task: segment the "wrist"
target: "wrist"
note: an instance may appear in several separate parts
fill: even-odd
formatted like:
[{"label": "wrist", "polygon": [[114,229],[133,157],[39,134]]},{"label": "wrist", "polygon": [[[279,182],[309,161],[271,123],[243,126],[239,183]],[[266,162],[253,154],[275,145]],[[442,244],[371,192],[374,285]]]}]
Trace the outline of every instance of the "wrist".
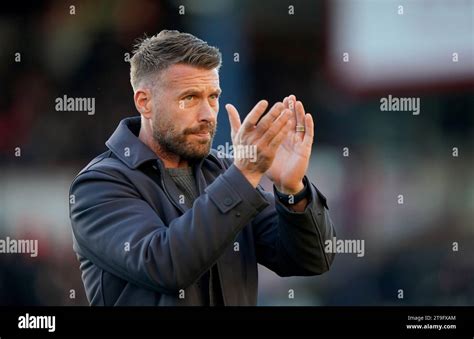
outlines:
[{"label": "wrist", "polygon": [[240,167],[236,166],[242,174],[253,187],[256,188],[258,185],[263,175],[263,174],[256,172],[247,171],[247,170],[239,168]]},{"label": "wrist", "polygon": [[[278,197],[279,201],[287,205],[297,205],[303,201],[307,202],[308,192],[308,185],[309,187],[308,179],[305,177],[301,183],[303,187],[298,187],[289,191],[289,193],[282,192],[279,188],[275,186],[274,189],[275,196]],[[306,206],[306,203],[302,204],[303,207]]]},{"label": "wrist", "polygon": [[299,184],[293,187],[278,185],[275,184],[276,189],[280,192],[287,195],[295,195],[301,192],[305,187],[303,181],[300,181]]}]

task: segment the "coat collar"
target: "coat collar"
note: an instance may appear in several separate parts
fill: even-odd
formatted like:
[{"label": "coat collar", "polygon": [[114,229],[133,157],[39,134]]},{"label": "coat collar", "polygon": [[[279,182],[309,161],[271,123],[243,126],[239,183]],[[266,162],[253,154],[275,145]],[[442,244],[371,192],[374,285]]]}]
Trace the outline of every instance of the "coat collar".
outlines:
[{"label": "coat collar", "polygon": [[[161,166],[159,167],[164,167],[160,158],[146,145],[138,138],[141,124],[141,119],[140,115],[135,117],[131,117],[121,120],[117,128],[106,142],[106,146],[124,163],[131,169],[136,169],[141,165],[150,160],[158,161]],[[221,163],[212,152],[208,156],[200,161],[198,167],[200,168],[205,160],[208,159],[216,163],[219,167],[223,167]]]},{"label": "coat collar", "polygon": [[142,164],[150,160],[155,160],[158,158],[154,152],[138,138],[140,127],[141,117],[131,117],[121,120],[117,128],[106,142],[106,146],[124,163],[131,169],[135,169]]}]

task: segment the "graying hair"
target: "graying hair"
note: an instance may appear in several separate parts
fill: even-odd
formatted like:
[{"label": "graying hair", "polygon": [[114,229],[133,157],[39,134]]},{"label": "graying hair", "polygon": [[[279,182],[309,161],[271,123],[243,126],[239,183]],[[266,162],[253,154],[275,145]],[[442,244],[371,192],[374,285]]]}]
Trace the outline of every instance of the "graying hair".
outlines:
[{"label": "graying hair", "polygon": [[135,44],[132,57],[130,60],[130,78],[131,84],[134,90],[138,87],[143,80],[156,78],[160,72],[172,65],[181,63],[207,69],[220,68],[222,60],[220,51],[215,47],[209,45],[204,41],[188,33],[184,33],[174,30],[163,30],[158,34],[151,37],[145,37]]}]

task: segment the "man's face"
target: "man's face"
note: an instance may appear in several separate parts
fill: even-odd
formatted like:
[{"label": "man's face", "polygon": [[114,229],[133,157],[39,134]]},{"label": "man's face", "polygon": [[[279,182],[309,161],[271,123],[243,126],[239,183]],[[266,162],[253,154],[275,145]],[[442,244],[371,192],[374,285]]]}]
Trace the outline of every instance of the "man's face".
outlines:
[{"label": "man's face", "polygon": [[177,64],[165,69],[160,75],[153,93],[153,113],[152,122],[153,138],[165,152],[177,155],[184,159],[191,161],[202,159],[209,154],[212,141],[216,131],[219,106],[218,98],[221,92],[219,85],[219,77],[217,69],[208,70],[184,64]]}]

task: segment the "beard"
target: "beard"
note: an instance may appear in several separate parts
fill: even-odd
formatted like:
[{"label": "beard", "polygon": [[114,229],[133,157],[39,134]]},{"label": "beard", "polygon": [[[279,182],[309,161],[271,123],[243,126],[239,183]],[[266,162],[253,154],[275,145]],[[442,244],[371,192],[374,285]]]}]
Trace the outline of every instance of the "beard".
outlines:
[{"label": "beard", "polygon": [[[203,123],[195,127],[187,128],[182,131],[178,131],[176,127],[171,121],[157,118],[152,124],[153,132],[153,139],[165,153],[176,155],[185,160],[191,162],[198,161],[206,157],[209,153],[216,130],[217,124],[209,122],[207,123]],[[192,137],[192,134],[209,132],[209,139],[196,139]]]}]

